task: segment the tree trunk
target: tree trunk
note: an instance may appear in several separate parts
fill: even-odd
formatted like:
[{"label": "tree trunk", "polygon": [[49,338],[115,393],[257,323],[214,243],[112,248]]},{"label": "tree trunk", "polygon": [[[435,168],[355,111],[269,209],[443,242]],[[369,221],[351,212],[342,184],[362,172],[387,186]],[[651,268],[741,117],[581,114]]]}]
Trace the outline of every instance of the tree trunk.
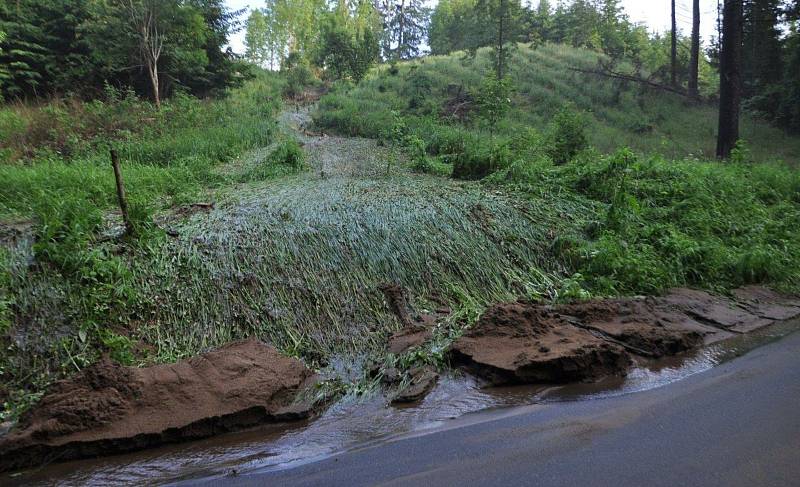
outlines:
[{"label": "tree trunk", "polygon": [[724,0],[722,26],[722,40],[720,56],[720,92],[719,125],[717,149],[717,157],[723,159],[729,157],[739,138],[739,122],[742,92],[741,68],[742,52],[743,24],[743,7],[742,0]]},{"label": "tree trunk", "polygon": [[504,28],[504,21],[506,13],[505,10],[505,0],[500,0],[500,10],[498,36],[498,58],[497,71],[496,75],[498,80],[503,79],[504,73],[504,40],[505,35]]},{"label": "tree trunk", "polygon": [[126,230],[126,234],[131,235],[134,233],[134,228],[129,216],[126,194],[122,177],[118,155],[114,149],[110,149],[110,153],[112,165],[115,177],[118,200],[123,220]]},{"label": "tree trunk", "polygon": [[158,68],[157,61],[155,62],[150,62],[148,68],[149,75],[151,83],[151,87],[153,95],[153,99],[157,109],[161,109],[160,94],[160,89]]},{"label": "tree trunk", "polygon": [[688,87],[689,96],[693,98],[699,98],[699,68],[700,46],[700,25],[701,23],[700,0],[693,0],[693,24],[691,44],[691,50],[690,69]]},{"label": "tree trunk", "polygon": [[677,76],[677,28],[676,5],[676,0],[671,0],[671,83],[674,87],[678,85]]}]

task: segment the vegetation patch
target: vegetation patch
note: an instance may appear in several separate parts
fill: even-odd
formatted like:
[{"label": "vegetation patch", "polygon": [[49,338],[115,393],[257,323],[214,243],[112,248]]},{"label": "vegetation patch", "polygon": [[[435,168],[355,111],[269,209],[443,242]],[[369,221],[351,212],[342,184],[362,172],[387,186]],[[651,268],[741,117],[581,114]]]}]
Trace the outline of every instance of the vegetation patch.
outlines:
[{"label": "vegetation patch", "polygon": [[[138,262],[146,269],[159,260],[158,250],[173,244],[157,224],[178,207],[199,201],[239,180],[213,170],[219,164],[249,149],[268,145],[276,135],[274,119],[280,101],[278,86],[264,76],[233,92],[229,98],[212,102],[178,97],[163,104],[156,121],[134,133],[118,131],[97,132],[85,145],[64,153],[49,149],[33,153],[27,164],[0,164],[0,227],[14,228],[10,223],[21,219],[33,221],[26,232],[17,231],[0,246],[0,321],[3,329],[0,374],[5,417],[16,417],[50,382],[95,362],[101,353],[107,353],[117,362],[129,365],[148,361],[149,345],[139,341],[134,331],[146,298],[137,282]],[[129,211],[137,236],[123,238],[108,147],[116,147],[121,156],[123,175],[129,198]],[[298,171],[303,162],[295,142],[284,142],[282,153],[264,161],[259,172],[245,175],[246,182]],[[128,105],[145,103],[128,97],[104,102],[92,102],[93,109],[102,106],[113,126],[138,126],[138,113]],[[75,110],[64,112],[63,130],[74,130],[76,140],[83,140],[82,119],[87,111],[79,102],[69,102]],[[34,108],[18,113],[32,128],[43,119]],[[48,147],[49,135],[44,133],[37,146]],[[68,106],[57,101],[39,110]]]}]

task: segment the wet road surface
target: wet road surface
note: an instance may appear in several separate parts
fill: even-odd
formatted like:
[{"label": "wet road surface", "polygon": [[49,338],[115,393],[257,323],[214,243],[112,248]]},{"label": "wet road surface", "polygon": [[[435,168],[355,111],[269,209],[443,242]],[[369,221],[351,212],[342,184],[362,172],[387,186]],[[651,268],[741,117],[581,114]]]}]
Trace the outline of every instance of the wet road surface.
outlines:
[{"label": "wet road surface", "polygon": [[545,404],[469,416],[452,422],[447,428],[352,451],[297,468],[206,480],[205,485],[528,485],[551,486],[595,485],[634,486],[800,486],[800,333],[796,333],[717,367],[667,386],[635,394],[584,401]]}]

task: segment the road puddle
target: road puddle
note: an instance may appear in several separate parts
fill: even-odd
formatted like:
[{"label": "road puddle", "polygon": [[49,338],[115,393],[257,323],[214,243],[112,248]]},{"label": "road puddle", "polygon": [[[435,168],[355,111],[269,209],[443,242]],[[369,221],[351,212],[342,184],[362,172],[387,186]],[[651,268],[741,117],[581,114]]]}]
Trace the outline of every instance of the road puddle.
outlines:
[{"label": "road puddle", "polygon": [[14,485],[93,485],[138,484],[159,485],[259,471],[287,468],[403,435],[419,433],[444,426],[453,420],[477,413],[524,405],[595,399],[638,392],[660,387],[704,371],[800,330],[800,320],[791,320],[711,345],[693,354],[654,361],[640,361],[625,378],[610,378],[596,383],[559,386],[528,386],[481,389],[473,378],[455,373],[444,376],[437,387],[418,405],[400,408],[389,406],[383,397],[343,398],[314,420],[298,424],[290,429],[269,426],[194,442],[163,447],[125,455],[59,464],[0,478],[0,483]]}]

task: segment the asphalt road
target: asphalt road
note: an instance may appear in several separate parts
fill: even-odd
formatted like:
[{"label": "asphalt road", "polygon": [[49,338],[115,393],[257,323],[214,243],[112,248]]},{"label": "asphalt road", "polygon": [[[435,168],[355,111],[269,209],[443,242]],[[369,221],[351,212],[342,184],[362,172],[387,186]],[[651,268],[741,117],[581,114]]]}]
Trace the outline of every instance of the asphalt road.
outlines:
[{"label": "asphalt road", "polygon": [[251,474],[212,480],[209,484],[229,486],[295,485],[354,486],[363,485],[622,486],[800,486],[800,332],[708,371],[658,389],[624,396],[580,402],[543,405],[476,416],[434,433],[402,438],[286,470]]}]

